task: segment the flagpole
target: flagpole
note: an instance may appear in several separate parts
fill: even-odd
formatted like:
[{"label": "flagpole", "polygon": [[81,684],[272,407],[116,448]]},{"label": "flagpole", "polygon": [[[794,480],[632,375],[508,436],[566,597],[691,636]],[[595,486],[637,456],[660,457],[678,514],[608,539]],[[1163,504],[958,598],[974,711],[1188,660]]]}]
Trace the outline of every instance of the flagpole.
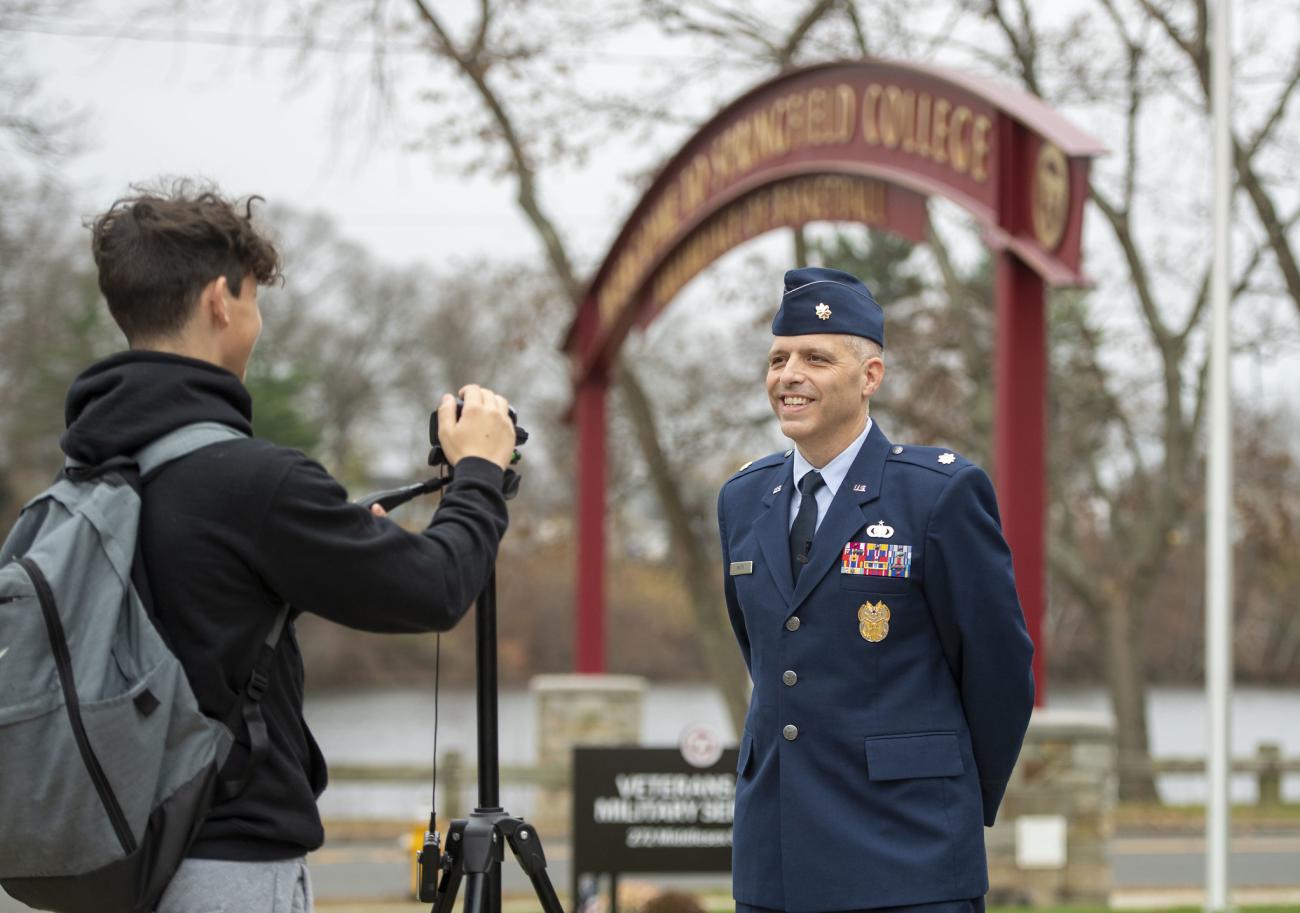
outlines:
[{"label": "flagpole", "polygon": [[1223,913],[1229,909],[1231,691],[1233,675],[1233,638],[1231,633],[1233,572],[1232,535],[1232,481],[1229,294],[1230,226],[1233,169],[1230,125],[1231,69],[1230,14],[1231,0],[1216,0],[1213,8],[1211,70],[1213,141],[1213,236],[1214,252],[1211,294],[1210,374],[1206,504],[1206,634],[1205,657],[1208,721],[1206,848],[1206,911]]}]

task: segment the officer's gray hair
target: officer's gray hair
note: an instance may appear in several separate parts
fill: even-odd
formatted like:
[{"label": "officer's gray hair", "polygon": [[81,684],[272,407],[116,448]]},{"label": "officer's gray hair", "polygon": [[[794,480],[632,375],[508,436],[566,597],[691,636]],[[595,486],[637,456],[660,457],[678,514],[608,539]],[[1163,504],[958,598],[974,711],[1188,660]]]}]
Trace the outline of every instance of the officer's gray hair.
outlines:
[{"label": "officer's gray hair", "polygon": [[861,363],[873,357],[883,357],[883,348],[875,341],[859,336],[846,334],[846,340],[850,349]]}]

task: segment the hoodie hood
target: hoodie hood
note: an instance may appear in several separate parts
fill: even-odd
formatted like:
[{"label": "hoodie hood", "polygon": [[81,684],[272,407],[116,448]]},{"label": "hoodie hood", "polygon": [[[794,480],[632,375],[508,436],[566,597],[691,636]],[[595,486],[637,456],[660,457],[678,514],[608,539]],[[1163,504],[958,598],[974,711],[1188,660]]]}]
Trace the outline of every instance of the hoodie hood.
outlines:
[{"label": "hoodie hood", "polygon": [[79,375],[68,391],[65,406],[66,431],[60,442],[65,455],[93,465],[120,455],[132,455],[150,442],[184,425],[199,422],[219,422],[251,435],[252,401],[247,389],[235,375],[215,364],[169,353],[146,351],[126,351],[96,363]]}]

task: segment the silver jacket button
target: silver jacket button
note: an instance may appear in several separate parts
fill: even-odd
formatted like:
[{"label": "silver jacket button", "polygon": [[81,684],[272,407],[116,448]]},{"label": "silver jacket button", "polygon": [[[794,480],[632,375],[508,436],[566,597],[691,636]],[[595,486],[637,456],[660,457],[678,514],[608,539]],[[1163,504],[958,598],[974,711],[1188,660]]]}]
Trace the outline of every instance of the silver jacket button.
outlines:
[{"label": "silver jacket button", "polygon": [[792,724],[788,724],[783,728],[782,733],[784,738],[789,741],[794,741],[798,736],[798,728]]},{"label": "silver jacket button", "polygon": [[792,670],[788,670],[783,673],[782,678],[783,683],[787,686],[792,686],[796,684],[798,680],[797,674]]},{"label": "silver jacket button", "polygon": [[786,620],[785,624],[786,630],[793,632],[799,629],[801,622],[798,616],[792,616]]}]

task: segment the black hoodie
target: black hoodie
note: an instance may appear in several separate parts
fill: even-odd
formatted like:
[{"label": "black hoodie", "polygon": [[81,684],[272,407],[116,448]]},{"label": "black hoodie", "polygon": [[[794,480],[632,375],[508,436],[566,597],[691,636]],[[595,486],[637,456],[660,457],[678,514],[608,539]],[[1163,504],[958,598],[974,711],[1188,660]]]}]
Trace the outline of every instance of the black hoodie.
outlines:
[{"label": "black hoodie", "polygon": [[[429,527],[416,535],[349,502],[343,488],[319,465],[297,452],[253,437],[210,445],[162,468],[145,485],[139,541],[160,627],[184,666],[202,710],[216,718],[228,719],[277,611],[284,602],[356,629],[383,632],[417,632],[451,629],[485,585],[507,524],[501,469],[485,459],[462,459]],[[88,464],[131,453],[176,428],[193,422],[219,422],[251,434],[252,398],[236,376],[213,364],[168,353],[120,352],[79,375],[68,393],[63,451]],[[326,784],[325,764],[302,716],[303,667],[292,623],[280,642],[263,705],[271,748],[241,796],[213,807],[190,856],[225,860],[273,860],[295,857],[322,845],[323,833],[315,800]],[[229,764],[242,764],[247,752],[247,734],[239,731]]]}]

